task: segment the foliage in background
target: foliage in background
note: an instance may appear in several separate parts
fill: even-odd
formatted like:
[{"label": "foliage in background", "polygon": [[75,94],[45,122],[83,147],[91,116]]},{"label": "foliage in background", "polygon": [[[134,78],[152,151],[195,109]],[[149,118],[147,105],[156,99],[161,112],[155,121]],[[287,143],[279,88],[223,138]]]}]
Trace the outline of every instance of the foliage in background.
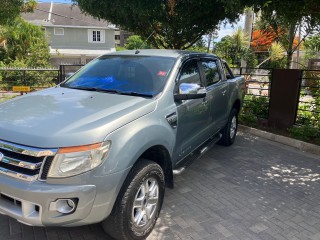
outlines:
[{"label": "foliage in background", "polygon": [[320,145],[320,130],[315,128],[314,127],[309,125],[304,125],[306,126],[295,126],[287,130],[289,132],[291,137],[304,141],[311,142]]},{"label": "foliage in background", "polygon": [[243,59],[248,62],[247,63],[248,68],[253,67],[257,64],[257,61],[253,51],[248,48],[249,42],[249,37],[244,34],[242,28],[238,28],[231,36],[228,35],[221,39],[221,41],[215,44],[214,53],[218,55],[220,57],[224,59],[233,67],[240,67],[241,65],[241,59]]},{"label": "foliage in background", "polygon": [[276,34],[272,31],[270,31],[266,32],[259,29],[255,29],[252,34],[251,46],[253,50],[259,52],[264,51],[268,51],[270,48],[272,44],[276,39]]},{"label": "foliage in background", "polygon": [[1,0],[0,13],[0,25],[4,25],[12,21],[17,17],[19,16],[21,12],[31,12],[35,9],[36,5],[36,1],[34,0]]},{"label": "foliage in background", "polygon": [[303,80],[300,95],[302,102],[299,103],[299,109],[297,115],[297,123],[306,126],[310,126],[319,130],[320,130],[320,71],[304,71]]},{"label": "foliage in background", "polygon": [[307,50],[311,50],[315,52],[320,52],[320,35],[315,35],[308,37],[304,42],[304,46]]},{"label": "foliage in background", "polygon": [[107,20],[127,30],[135,33],[146,39],[152,33],[150,40],[155,48],[182,49],[187,49],[195,44],[202,36],[211,32],[217,28],[221,21],[234,21],[238,19],[246,4],[243,0],[230,1],[210,0],[170,0],[166,1],[154,0],[106,0],[102,1],[96,0],[73,0],[83,11],[96,17]]},{"label": "foliage in background", "polygon": [[192,46],[187,49],[188,50],[192,51],[201,52],[205,53],[208,52],[208,49],[203,38],[200,39]]},{"label": "foliage in background", "polygon": [[139,36],[137,35],[132,35],[127,39],[127,43],[125,44],[125,48],[129,50],[140,49],[148,49],[152,47],[144,40]]},{"label": "foliage in background", "polygon": [[[262,0],[248,0],[248,4],[255,3],[255,7],[260,9],[262,11],[261,18],[259,25],[259,29],[266,31],[272,31],[277,34],[277,38],[274,40],[281,42],[286,51],[286,67],[290,69],[293,54],[300,44],[309,36],[320,31],[320,17],[319,0],[275,0],[266,2]],[[301,31],[301,37],[297,43],[295,43],[295,38]]]},{"label": "foliage in background", "polygon": [[[137,35],[131,35],[127,40],[127,42],[124,47],[116,47],[116,50],[119,51],[127,50],[142,49],[147,49],[154,48],[151,43],[147,41],[142,39],[141,36]],[[200,52],[207,52],[207,47],[203,38],[202,38],[199,40],[192,46],[185,50]]]},{"label": "foliage in background", "polygon": [[33,25],[25,21],[21,18],[16,18],[10,25],[2,26],[0,30],[0,37],[6,40],[6,44],[5,47],[1,47],[1,57],[0,61],[7,65],[14,65],[15,61],[23,62],[29,67],[43,67],[47,66],[50,57],[49,53],[49,49],[46,37],[44,32],[41,27]]},{"label": "foliage in background", "polygon": [[270,63],[269,67],[274,68],[279,68],[277,69],[285,68],[286,64],[285,53],[284,55],[285,49],[281,43],[277,42],[273,42],[271,45],[270,50],[269,48]]},{"label": "foliage in background", "polygon": [[[42,71],[24,70],[22,69],[27,69],[29,66],[23,61],[15,60],[8,65],[1,62],[0,63],[0,90],[11,91],[13,86],[21,85],[24,86],[30,86],[32,90],[35,90],[41,88],[54,86],[58,81],[58,72],[55,70]],[[7,70],[1,70],[1,68],[4,69],[8,68],[17,69],[13,71]]]},{"label": "foliage in background", "polygon": [[239,119],[240,123],[251,126],[256,126],[258,121],[258,119],[268,119],[269,99],[266,97],[262,97],[251,95],[246,95],[244,99],[244,102],[242,110],[239,116]]},{"label": "foliage in background", "polygon": [[320,35],[314,35],[309,37],[304,41],[303,45],[305,52],[305,53],[303,57],[303,64],[305,68],[307,68],[309,63],[309,60],[312,59],[319,57],[320,49]]}]

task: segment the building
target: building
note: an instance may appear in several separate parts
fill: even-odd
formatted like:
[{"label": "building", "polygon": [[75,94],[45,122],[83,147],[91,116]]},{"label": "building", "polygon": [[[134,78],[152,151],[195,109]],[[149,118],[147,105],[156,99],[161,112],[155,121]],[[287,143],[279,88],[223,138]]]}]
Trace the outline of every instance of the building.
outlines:
[{"label": "building", "polygon": [[86,64],[94,58],[105,53],[115,51],[115,30],[117,30],[114,25],[105,21],[99,20],[91,16],[82,13],[78,6],[68,4],[56,3],[50,2],[52,3],[38,3],[37,7],[33,13],[26,13],[21,16],[27,21],[36,25],[42,26],[46,32],[49,44],[51,57],[51,63],[56,66],[63,64]]},{"label": "building", "polygon": [[127,42],[127,40],[129,37],[133,35],[133,34],[134,33],[123,30],[119,29],[115,31],[115,41],[116,47],[124,47]]}]

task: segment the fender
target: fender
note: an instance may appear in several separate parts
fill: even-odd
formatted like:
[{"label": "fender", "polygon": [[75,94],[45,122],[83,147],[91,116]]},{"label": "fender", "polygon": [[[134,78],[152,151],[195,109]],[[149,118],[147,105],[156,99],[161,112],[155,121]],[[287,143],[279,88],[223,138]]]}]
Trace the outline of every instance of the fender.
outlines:
[{"label": "fender", "polygon": [[111,140],[112,142],[111,149],[108,158],[105,163],[105,168],[109,171],[103,174],[108,174],[115,173],[133,166],[134,164],[145,151],[154,146],[160,145],[167,149],[171,158],[175,142],[175,130],[172,129],[164,117],[162,118],[158,116],[157,112],[152,112],[118,129],[107,136],[105,140]]}]

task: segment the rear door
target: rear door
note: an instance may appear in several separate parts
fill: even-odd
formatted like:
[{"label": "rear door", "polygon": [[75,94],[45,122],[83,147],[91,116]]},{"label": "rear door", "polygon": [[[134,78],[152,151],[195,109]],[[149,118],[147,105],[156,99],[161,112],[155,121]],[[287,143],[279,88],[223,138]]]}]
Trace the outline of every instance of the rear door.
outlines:
[{"label": "rear door", "polygon": [[222,71],[220,61],[214,58],[202,58],[200,61],[202,66],[206,82],[207,98],[209,103],[210,119],[209,127],[211,134],[217,133],[221,128],[223,128],[226,122],[226,118],[228,117],[228,94],[229,96],[228,88],[228,84]]}]

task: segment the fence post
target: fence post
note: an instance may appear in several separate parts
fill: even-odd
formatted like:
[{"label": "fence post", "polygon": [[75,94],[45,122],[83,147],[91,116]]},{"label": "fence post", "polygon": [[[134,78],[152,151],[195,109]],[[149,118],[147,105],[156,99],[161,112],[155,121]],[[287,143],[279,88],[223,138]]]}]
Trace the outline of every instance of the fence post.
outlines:
[{"label": "fence post", "polygon": [[270,94],[269,114],[268,121],[269,126],[282,130],[286,129],[294,124],[298,107],[298,103],[300,92],[301,70],[295,69],[274,69],[272,73],[272,78]]},{"label": "fence post", "polygon": [[59,80],[58,80],[60,84],[63,80],[63,76],[62,78],[63,74],[62,72],[63,70],[63,66],[61,65],[59,65]]}]

